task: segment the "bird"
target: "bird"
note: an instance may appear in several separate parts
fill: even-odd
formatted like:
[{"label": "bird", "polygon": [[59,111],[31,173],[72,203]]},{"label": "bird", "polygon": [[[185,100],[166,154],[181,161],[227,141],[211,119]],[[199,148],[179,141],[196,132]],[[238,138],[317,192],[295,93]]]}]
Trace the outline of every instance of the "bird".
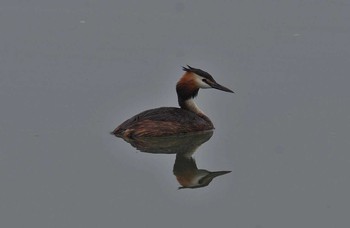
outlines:
[{"label": "bird", "polygon": [[198,95],[199,89],[203,89],[212,88],[230,93],[234,93],[232,90],[217,83],[211,75],[205,71],[187,65],[187,67],[183,67],[184,73],[177,83],[176,88],[177,95],[180,108],[174,107],[162,107],[144,111],[136,115],[125,121],[110,133],[118,137],[131,139],[141,137],[157,137],[181,134],[200,131],[213,130],[214,126],[212,122],[196,104],[193,99]]}]

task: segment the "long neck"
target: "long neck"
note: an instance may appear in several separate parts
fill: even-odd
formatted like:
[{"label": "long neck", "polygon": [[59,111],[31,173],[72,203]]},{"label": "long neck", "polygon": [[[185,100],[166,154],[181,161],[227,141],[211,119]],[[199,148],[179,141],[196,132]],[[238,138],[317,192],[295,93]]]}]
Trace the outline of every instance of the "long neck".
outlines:
[{"label": "long neck", "polygon": [[185,100],[178,97],[178,101],[179,105],[181,108],[195,113],[199,116],[208,121],[211,122],[210,120],[199,107],[195,103],[193,98],[190,98]]},{"label": "long neck", "polygon": [[179,106],[183,109],[190,111],[196,114],[211,123],[210,119],[204,114],[202,110],[198,108],[193,99],[193,98],[197,96],[199,89],[200,88],[196,85],[195,78],[192,73],[188,72],[186,72],[178,82],[176,86],[177,96],[178,94],[178,100]]},{"label": "long neck", "polygon": [[183,109],[193,112],[200,115],[200,114],[204,115],[203,111],[195,104],[197,103],[195,103],[193,98],[191,98],[184,100],[179,98],[178,100],[179,106]]}]

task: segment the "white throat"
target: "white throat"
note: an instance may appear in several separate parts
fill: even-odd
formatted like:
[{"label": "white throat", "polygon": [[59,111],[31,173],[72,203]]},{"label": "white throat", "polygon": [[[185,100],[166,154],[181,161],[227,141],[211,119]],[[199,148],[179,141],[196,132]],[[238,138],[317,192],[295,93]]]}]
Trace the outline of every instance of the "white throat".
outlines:
[{"label": "white throat", "polygon": [[188,99],[183,102],[185,107],[187,107],[185,108],[197,114],[204,115],[203,111],[198,107],[194,101],[194,99],[192,98],[190,99]]}]

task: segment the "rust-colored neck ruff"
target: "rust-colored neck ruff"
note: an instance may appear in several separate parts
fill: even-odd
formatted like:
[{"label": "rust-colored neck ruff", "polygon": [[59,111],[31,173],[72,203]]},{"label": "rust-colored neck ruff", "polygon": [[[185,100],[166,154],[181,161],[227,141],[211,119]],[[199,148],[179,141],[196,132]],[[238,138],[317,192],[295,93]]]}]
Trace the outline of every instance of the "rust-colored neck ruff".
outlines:
[{"label": "rust-colored neck ruff", "polygon": [[181,99],[184,101],[194,97],[197,96],[199,89],[195,80],[195,76],[190,72],[186,72],[180,79],[177,84],[176,87],[177,94],[179,99]]}]

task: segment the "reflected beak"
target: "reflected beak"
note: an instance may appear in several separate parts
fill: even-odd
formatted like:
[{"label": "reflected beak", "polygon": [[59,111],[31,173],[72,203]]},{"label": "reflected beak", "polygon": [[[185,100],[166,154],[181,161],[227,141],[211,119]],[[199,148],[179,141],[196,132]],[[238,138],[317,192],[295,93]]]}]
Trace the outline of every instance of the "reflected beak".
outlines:
[{"label": "reflected beak", "polygon": [[215,82],[207,80],[207,84],[208,84],[213,88],[227,92],[235,93],[233,91]]}]

